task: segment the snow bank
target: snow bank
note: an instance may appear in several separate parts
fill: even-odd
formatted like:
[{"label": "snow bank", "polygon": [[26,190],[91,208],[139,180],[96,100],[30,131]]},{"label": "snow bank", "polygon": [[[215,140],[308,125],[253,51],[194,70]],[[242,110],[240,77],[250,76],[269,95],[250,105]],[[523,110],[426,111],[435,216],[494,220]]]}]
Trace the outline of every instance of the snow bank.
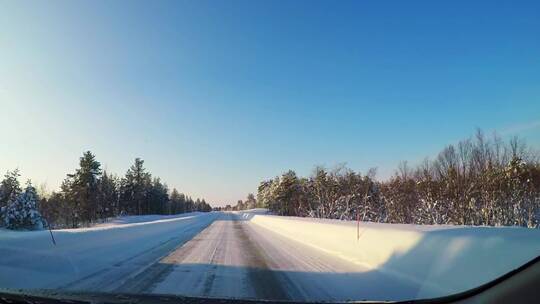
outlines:
[{"label": "snow bank", "polygon": [[106,222],[100,223],[93,226],[90,228],[101,228],[99,229],[108,228],[118,228],[118,226],[126,226],[124,227],[137,226],[132,224],[146,224],[173,221],[177,219],[182,218],[194,216],[204,214],[203,212],[193,212],[189,213],[186,213],[174,215],[142,215],[120,216],[112,218],[108,218]]},{"label": "snow bank", "polygon": [[270,214],[269,210],[265,208],[253,208],[255,209],[251,209],[240,211],[233,211],[236,213],[245,216],[259,214],[263,215],[264,214]]},{"label": "snow bank", "polygon": [[350,262],[365,266],[366,271],[374,270],[384,272],[419,284],[418,298],[442,296],[476,287],[500,276],[522,265],[540,254],[540,230],[509,227],[503,228],[452,226],[426,226],[368,223],[361,223],[358,231],[356,222],[285,217],[247,213],[243,213],[243,217],[258,225],[301,243],[318,249],[339,257]]}]

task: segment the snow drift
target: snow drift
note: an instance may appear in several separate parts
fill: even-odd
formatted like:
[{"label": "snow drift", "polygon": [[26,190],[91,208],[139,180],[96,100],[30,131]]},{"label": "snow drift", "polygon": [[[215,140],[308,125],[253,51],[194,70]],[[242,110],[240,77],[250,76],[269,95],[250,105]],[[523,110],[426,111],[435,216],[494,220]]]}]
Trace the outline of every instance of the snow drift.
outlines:
[{"label": "snow drift", "polygon": [[540,231],[535,229],[507,227],[503,228],[455,226],[425,226],[394,224],[360,223],[358,230],[357,222],[289,217],[247,213],[242,215],[253,223],[301,243],[321,250],[346,260],[366,267],[366,271],[377,270],[415,282],[421,286],[417,298],[437,297],[467,290],[476,287],[494,279],[518,267],[536,257],[540,252]]}]

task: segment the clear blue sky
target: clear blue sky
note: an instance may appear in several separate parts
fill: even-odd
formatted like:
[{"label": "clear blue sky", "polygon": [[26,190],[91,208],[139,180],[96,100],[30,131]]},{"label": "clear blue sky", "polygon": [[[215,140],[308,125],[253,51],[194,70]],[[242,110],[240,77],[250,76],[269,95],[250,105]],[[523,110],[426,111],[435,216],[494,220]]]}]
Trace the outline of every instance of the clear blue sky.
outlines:
[{"label": "clear blue sky", "polygon": [[108,170],[122,175],[136,157],[142,157],[150,171],[181,191],[221,203],[232,203],[257,189],[258,182],[292,168],[304,176],[316,165],[332,166],[346,162],[350,168],[364,172],[371,167],[379,167],[379,177],[389,177],[400,160],[417,161],[436,154],[445,145],[470,136],[478,126],[489,132],[496,130],[505,136],[522,135],[532,146],[540,147],[540,2],[536,1],[353,1],[294,1],[0,1],[0,171],[20,167],[24,178],[31,178],[37,183],[46,183],[50,190],[56,190],[66,173],[74,171],[82,151],[91,150]]}]

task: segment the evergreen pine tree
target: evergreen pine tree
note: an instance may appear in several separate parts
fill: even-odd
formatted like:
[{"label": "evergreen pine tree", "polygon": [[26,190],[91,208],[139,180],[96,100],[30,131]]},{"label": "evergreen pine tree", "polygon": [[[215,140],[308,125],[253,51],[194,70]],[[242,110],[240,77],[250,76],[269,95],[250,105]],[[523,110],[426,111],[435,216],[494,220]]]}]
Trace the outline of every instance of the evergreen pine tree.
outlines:
[{"label": "evergreen pine tree", "polygon": [[94,155],[90,151],[86,151],[80,159],[80,168],[76,170],[76,174],[67,176],[72,178],[72,182],[69,190],[71,198],[74,200],[75,208],[80,220],[84,222],[90,222],[98,218],[98,182],[101,175],[101,164],[96,160]]},{"label": "evergreen pine tree", "polygon": [[15,199],[21,192],[20,182],[18,181],[18,177],[20,176],[18,168],[13,171],[8,171],[4,176],[4,178],[0,184],[0,208],[6,207],[9,201],[15,200]]},{"label": "evergreen pine tree", "polygon": [[151,175],[145,171],[144,165],[144,159],[136,158],[134,163],[126,173],[125,178],[122,180],[121,193],[122,206],[123,210],[131,214],[136,214],[138,215],[145,214],[148,206],[147,199],[151,184]]},{"label": "evergreen pine tree", "polygon": [[43,229],[43,220],[40,213],[39,213],[37,204],[39,200],[35,189],[30,182],[28,182],[25,191],[19,194],[15,199],[11,199],[6,209],[5,220],[5,224],[8,229],[23,229],[38,230]]}]

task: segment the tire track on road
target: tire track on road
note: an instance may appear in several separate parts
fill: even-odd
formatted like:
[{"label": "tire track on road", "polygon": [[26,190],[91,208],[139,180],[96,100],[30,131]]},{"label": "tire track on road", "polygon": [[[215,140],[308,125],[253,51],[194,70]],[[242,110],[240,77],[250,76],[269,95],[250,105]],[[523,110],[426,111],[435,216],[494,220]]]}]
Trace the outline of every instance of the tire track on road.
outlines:
[{"label": "tire track on road", "polygon": [[289,297],[275,273],[269,269],[264,253],[250,238],[244,223],[236,214],[224,213],[219,218],[189,241],[120,287],[117,291],[126,292],[148,292],[174,294],[192,296],[257,298],[262,299],[285,300]]},{"label": "tire track on road", "polygon": [[245,229],[245,224],[237,220],[234,223],[234,229],[239,233],[239,238],[243,240],[242,244],[247,254],[246,258],[249,266],[248,273],[248,279],[255,292],[257,298],[261,299],[284,300],[291,299],[283,287],[282,283],[278,278],[276,272],[272,271],[269,266],[266,258],[263,252],[249,236],[248,232]]}]

